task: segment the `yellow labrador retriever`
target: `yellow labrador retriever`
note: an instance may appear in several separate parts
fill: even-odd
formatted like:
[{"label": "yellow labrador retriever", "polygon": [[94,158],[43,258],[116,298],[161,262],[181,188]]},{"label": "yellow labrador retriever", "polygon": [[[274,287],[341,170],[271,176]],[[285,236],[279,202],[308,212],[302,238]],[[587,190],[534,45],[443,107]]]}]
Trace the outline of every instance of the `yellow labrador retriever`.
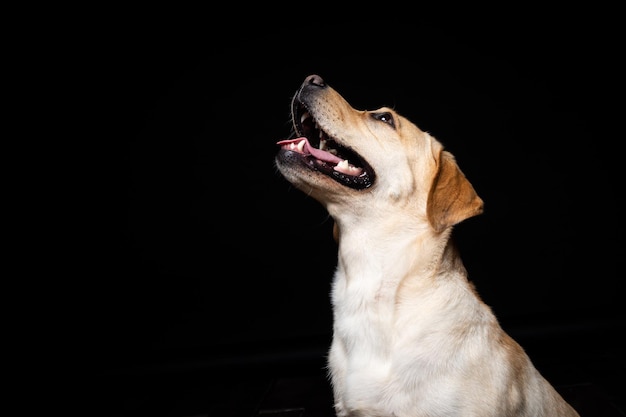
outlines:
[{"label": "yellow labrador retriever", "polygon": [[293,137],[280,141],[275,163],[281,174],[297,188],[320,202],[335,221],[335,238],[338,243],[338,263],[332,287],[334,323],[328,365],[337,416],[366,417],[510,417],[579,416],[536,369],[522,347],[503,331],[491,310],[477,295],[450,237],[454,225],[483,211],[483,203],[450,154],[436,139],[390,108],[367,111],[356,110],[318,75],[310,75],[304,81],[292,100]]}]

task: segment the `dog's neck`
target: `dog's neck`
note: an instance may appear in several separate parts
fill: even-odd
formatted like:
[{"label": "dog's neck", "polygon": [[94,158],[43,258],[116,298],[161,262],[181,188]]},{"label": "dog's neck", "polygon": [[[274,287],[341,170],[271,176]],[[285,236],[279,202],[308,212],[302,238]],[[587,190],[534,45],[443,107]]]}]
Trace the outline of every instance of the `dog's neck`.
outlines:
[{"label": "dog's neck", "polygon": [[[338,251],[338,263],[334,278],[331,295],[335,321],[335,336],[350,346],[367,346],[367,359],[373,355],[387,356],[393,339],[394,320],[397,320],[399,310],[410,310],[427,322],[431,320],[439,320],[431,314],[441,308],[455,308],[455,296],[445,289],[451,287],[439,280],[459,280],[462,284],[453,288],[462,287],[468,283],[465,270],[450,238],[451,228],[439,234],[430,228],[426,229],[411,228],[404,223],[402,227],[391,228],[391,219],[387,225],[384,218],[374,224],[368,223],[367,227],[341,227]],[[451,315],[454,319],[463,317]],[[436,303],[438,308],[431,308]],[[456,309],[461,314],[463,309]]]},{"label": "dog's neck", "polygon": [[361,227],[357,224],[340,226],[340,236],[338,244],[338,263],[337,274],[339,279],[344,279],[347,285],[353,280],[370,282],[372,286],[397,287],[403,280],[417,278],[424,280],[433,279],[440,275],[452,272],[465,274],[465,270],[451,240],[452,227],[439,234],[429,228],[410,227],[410,222],[404,223],[401,227],[380,219],[376,222],[369,222],[367,227]]}]

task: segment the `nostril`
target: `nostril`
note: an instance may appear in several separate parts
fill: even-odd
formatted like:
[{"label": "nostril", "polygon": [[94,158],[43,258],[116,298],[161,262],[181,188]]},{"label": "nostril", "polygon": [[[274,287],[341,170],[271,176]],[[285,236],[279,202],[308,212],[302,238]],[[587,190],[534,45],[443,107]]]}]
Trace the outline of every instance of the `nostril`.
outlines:
[{"label": "nostril", "polygon": [[311,84],[320,87],[325,87],[325,83],[324,80],[318,75],[314,74],[309,76],[305,79],[305,83]]}]

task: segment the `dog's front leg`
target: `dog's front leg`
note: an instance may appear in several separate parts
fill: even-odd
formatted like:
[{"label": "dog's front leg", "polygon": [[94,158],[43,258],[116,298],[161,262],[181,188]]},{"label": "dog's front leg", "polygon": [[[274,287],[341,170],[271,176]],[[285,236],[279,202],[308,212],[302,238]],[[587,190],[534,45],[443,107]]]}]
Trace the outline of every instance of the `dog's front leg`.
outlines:
[{"label": "dog's front leg", "polygon": [[344,396],[346,388],[345,384],[347,371],[346,368],[347,359],[342,345],[335,337],[332,342],[328,357],[328,368],[333,390],[334,404],[335,413],[337,417],[350,417],[345,405]]}]

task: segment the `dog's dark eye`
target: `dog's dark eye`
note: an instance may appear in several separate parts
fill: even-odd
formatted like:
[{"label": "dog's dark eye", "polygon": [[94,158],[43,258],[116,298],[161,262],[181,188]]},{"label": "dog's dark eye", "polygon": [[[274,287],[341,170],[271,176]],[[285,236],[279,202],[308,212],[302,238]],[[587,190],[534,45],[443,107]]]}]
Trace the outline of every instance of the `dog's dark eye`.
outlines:
[{"label": "dog's dark eye", "polygon": [[395,129],[395,125],[393,117],[391,113],[387,112],[381,112],[379,113],[372,113],[372,117],[377,120],[384,122],[388,124]]}]

